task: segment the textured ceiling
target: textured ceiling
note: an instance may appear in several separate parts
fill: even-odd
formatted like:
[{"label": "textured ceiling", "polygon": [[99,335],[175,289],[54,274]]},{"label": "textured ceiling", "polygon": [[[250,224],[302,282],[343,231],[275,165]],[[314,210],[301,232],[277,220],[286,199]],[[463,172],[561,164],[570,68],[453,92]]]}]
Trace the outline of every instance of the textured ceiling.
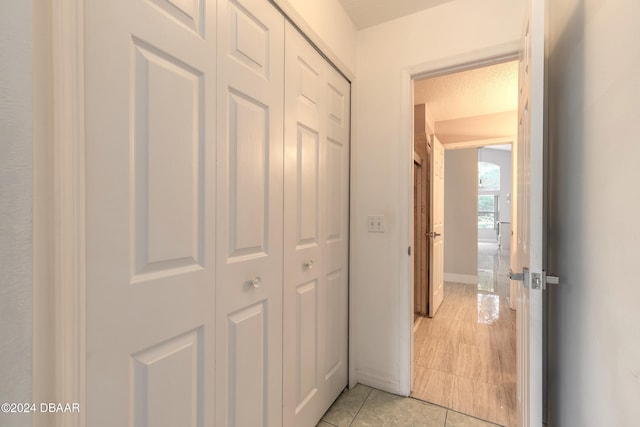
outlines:
[{"label": "textured ceiling", "polygon": [[414,104],[426,103],[435,121],[441,121],[517,110],[518,70],[517,60],[505,63],[418,81],[414,82]]},{"label": "textured ceiling", "polygon": [[361,29],[372,26],[404,16],[445,3],[453,0],[339,0],[357,29]]}]

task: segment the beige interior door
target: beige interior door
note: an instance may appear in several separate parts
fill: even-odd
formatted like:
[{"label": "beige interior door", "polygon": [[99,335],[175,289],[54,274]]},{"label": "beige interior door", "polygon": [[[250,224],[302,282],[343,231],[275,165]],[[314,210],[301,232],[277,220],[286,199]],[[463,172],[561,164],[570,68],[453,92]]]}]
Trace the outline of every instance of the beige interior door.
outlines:
[{"label": "beige interior door", "polygon": [[520,426],[541,426],[543,422],[543,300],[544,276],[543,267],[544,217],[543,181],[544,109],[545,21],[544,0],[529,0],[527,7],[527,13],[523,34],[523,45],[520,64],[519,131],[517,154],[518,158],[517,173],[518,188],[517,243],[516,254],[517,262],[514,271],[520,272],[528,268],[529,275],[518,286],[517,346],[519,421]]},{"label": "beige interior door", "polygon": [[191,2],[151,2],[143,0],[84,1],[85,27],[86,230],[86,407],[82,408],[89,426],[197,426],[213,424],[214,372],[214,319],[215,247],[214,242],[215,164],[216,34],[215,1]]},{"label": "beige interior door", "polygon": [[216,342],[216,426],[282,426],[282,318],[283,164],[284,18],[265,0],[220,1],[218,5],[218,64],[217,179]]},{"label": "beige interior door", "polygon": [[285,151],[284,302],[284,426],[314,426],[347,384],[347,332],[348,190],[349,138],[349,85],[291,25],[286,25]]},{"label": "beige interior door", "polygon": [[430,194],[431,200],[430,208],[431,212],[430,219],[430,245],[429,298],[429,317],[434,317],[444,298],[444,234],[444,147],[434,134],[433,139],[430,174],[431,190]]}]

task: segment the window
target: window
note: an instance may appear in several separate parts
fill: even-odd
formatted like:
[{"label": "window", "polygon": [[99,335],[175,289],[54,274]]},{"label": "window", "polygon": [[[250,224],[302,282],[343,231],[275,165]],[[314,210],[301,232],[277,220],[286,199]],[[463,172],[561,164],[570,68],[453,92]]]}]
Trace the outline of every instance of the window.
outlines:
[{"label": "window", "polygon": [[496,219],[498,202],[498,195],[488,194],[480,195],[478,197],[478,229],[494,229],[496,225],[495,223]]},{"label": "window", "polygon": [[495,229],[498,216],[498,194],[495,194],[500,191],[500,166],[494,163],[478,161],[478,229]]}]

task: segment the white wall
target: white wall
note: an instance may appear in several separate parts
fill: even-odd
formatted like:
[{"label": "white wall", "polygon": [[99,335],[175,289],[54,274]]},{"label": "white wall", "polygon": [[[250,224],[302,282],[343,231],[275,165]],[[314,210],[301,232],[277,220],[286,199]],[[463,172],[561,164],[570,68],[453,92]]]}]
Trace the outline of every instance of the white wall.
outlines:
[{"label": "white wall", "polygon": [[477,224],[477,208],[478,180],[477,176],[478,154],[478,148],[445,150],[445,201],[444,256],[444,268],[445,280],[468,283],[477,283],[477,271],[478,267],[477,252],[478,229]]},{"label": "white wall", "polygon": [[549,426],[636,426],[640,417],[640,288],[637,275],[640,256],[640,213],[638,118],[640,107],[640,3],[623,0],[593,1],[555,0],[550,2],[550,97],[549,102],[551,163],[549,237],[549,269],[560,274],[561,285],[552,287],[549,294]]},{"label": "white wall", "polygon": [[[31,36],[31,1],[2,1],[0,5],[0,128],[0,402],[32,402],[32,172],[32,116],[31,57],[32,53]],[[0,413],[0,424],[4,427],[31,426],[31,416]]]},{"label": "white wall", "polygon": [[[355,342],[354,354],[358,381],[404,395],[410,392],[410,357],[411,311],[410,290],[411,260],[406,253],[411,241],[409,230],[409,192],[411,188],[411,125],[408,119],[412,109],[411,90],[406,74],[481,58],[518,46],[525,5],[519,0],[458,0],[358,32],[355,122],[357,138],[354,142],[352,212],[352,296],[355,306],[351,313],[354,325],[351,337]],[[366,215],[383,213],[387,220],[387,233],[366,233]]]}]

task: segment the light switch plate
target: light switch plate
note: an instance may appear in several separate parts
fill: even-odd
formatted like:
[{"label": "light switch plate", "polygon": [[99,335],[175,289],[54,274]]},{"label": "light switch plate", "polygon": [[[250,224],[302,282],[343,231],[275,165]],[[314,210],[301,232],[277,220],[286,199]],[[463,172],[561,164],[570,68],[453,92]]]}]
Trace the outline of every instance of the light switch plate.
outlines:
[{"label": "light switch plate", "polygon": [[384,215],[368,215],[367,218],[367,228],[368,232],[384,233],[386,229],[386,224]]}]

